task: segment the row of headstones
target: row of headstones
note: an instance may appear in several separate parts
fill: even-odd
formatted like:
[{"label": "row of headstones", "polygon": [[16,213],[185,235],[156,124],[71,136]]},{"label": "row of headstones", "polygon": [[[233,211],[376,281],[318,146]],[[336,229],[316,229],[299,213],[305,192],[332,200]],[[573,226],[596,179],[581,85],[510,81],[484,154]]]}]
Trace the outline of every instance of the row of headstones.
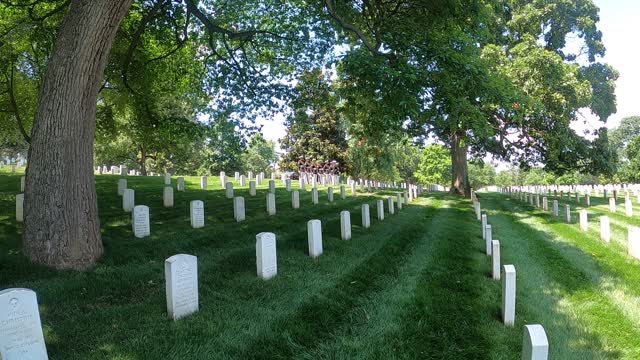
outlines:
[{"label": "row of headstones", "polygon": [[[132,229],[136,238],[143,238],[150,235],[149,207],[144,205],[132,206]],[[190,202],[190,220],[192,228],[199,228],[204,227],[204,202],[200,200],[194,200]],[[234,219],[238,222],[245,221],[245,204],[244,197],[233,197],[233,205]],[[394,202],[396,202],[398,209],[402,208],[403,198],[405,205],[408,205],[409,198],[408,194],[402,194],[398,193],[395,198],[392,196],[388,197],[389,214],[394,214]],[[266,197],[266,204],[267,214],[271,216],[276,215],[276,201],[275,194],[268,193]],[[297,210],[300,206],[299,197],[299,191],[292,191],[292,208]],[[382,200],[379,200],[377,208],[379,220],[384,220],[384,205]],[[134,202],[131,198],[124,199],[130,194],[133,195],[133,190],[127,189],[124,194],[123,199],[123,204],[129,205]],[[312,199],[313,204],[318,204],[318,194],[317,189],[313,188]],[[366,218],[369,219],[369,209],[367,204],[366,211]],[[363,225],[365,220],[365,209],[363,209]],[[332,196],[328,199],[332,202]]]},{"label": "row of headstones", "polygon": [[[520,187],[499,188],[500,192],[513,196],[519,193],[526,193],[552,196],[552,190],[553,192],[553,196],[563,198],[566,196],[570,198],[572,193],[573,193],[577,202],[579,203],[582,196],[586,197],[587,204],[589,205],[592,192],[591,188],[582,189],[578,188],[574,189],[569,188],[567,189],[564,188],[559,190],[544,186],[535,187],[524,186]],[[640,202],[640,188],[635,185],[624,188],[606,188],[601,189],[602,194],[605,199],[611,197],[617,199],[623,190],[625,200],[629,200],[631,196],[632,191],[636,197],[638,202]],[[597,196],[601,190],[595,188],[595,195]]]},{"label": "row of headstones", "polygon": [[[515,266],[511,264],[501,265],[500,254],[500,241],[493,239],[492,227],[488,222],[488,218],[486,214],[482,214],[481,209],[481,205],[474,193],[472,192],[471,196],[477,220],[481,221],[481,225],[482,237],[485,242],[485,251],[487,256],[491,256],[492,279],[497,280],[502,280],[502,295],[501,312],[503,323],[507,326],[513,327],[515,323],[516,287],[516,271]],[[522,359],[531,360],[544,360],[548,359],[548,355],[549,343],[543,326],[539,324],[525,325],[523,337]]]},{"label": "row of headstones", "polygon": [[[519,191],[513,192],[515,193],[503,192],[504,193],[517,196],[521,201],[528,202],[532,205],[534,205],[534,198],[536,207],[541,207],[540,198],[540,193],[531,193]],[[633,217],[633,203],[628,193],[625,196],[625,213],[627,217]],[[609,208],[610,212],[617,213],[617,209],[616,196],[609,198]],[[542,196],[542,207],[544,211],[548,211],[548,200],[546,196]],[[590,195],[587,193],[585,204],[587,207],[591,207]],[[575,199],[577,204],[581,204],[581,197],[579,193],[575,193]],[[557,200],[554,200],[554,209],[556,209]]]},{"label": "row of headstones", "polygon": [[[635,226],[629,226],[627,230],[628,254],[635,258],[640,259],[640,228]],[[610,218],[607,216],[600,216],[600,239],[607,243],[611,241],[611,233]],[[589,218],[587,209],[582,209],[579,213],[579,225],[581,230],[587,232],[589,228]],[[571,212],[571,207],[567,204],[565,207],[565,221],[568,223],[572,223]],[[559,216],[558,205],[558,200],[553,200],[553,214],[557,217]],[[548,211],[548,207],[547,198],[543,196],[542,207],[543,211]],[[627,200],[627,216],[632,216],[634,210],[630,209],[630,200]],[[610,210],[615,213],[615,198],[610,198]],[[527,202],[527,198],[526,196],[520,200]],[[528,199],[534,197],[530,193]],[[533,205],[530,199],[529,204]]]},{"label": "row of headstones", "polygon": [[598,185],[592,184],[594,185],[540,185],[518,186],[512,186],[507,188],[509,189],[530,192],[544,192],[552,190],[559,192],[575,192],[590,193],[593,191],[597,193],[610,192],[632,191],[637,194],[640,192],[640,184],[602,184]]},{"label": "row of headstones", "polygon": [[[0,292],[0,333],[4,335],[0,339],[0,359],[48,359],[43,335],[35,292],[28,289],[8,289]],[[178,254],[165,260],[165,290],[168,316],[174,321],[199,311],[197,257],[192,255]],[[277,273],[276,234],[268,232],[256,234],[256,261],[257,275],[265,280],[275,277]],[[314,258],[323,254],[321,221],[317,219],[307,221],[309,255]],[[351,240],[351,223],[350,212],[346,210],[340,213],[341,240]],[[362,204],[362,228],[370,228],[369,204]],[[384,220],[384,200],[377,200],[378,220]],[[394,214],[394,197],[388,197],[389,214]],[[398,194],[398,209],[402,209],[401,194]],[[404,196],[404,201],[407,206],[408,197]],[[203,206],[198,207],[203,211]]]}]

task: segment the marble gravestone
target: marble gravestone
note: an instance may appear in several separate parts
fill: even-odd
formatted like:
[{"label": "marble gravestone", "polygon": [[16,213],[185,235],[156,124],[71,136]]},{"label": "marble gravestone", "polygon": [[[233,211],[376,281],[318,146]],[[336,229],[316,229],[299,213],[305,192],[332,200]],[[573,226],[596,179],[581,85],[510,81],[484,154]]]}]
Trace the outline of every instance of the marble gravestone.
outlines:
[{"label": "marble gravestone", "polygon": [[236,222],[240,222],[245,220],[245,204],[244,197],[234,197],[233,202],[234,218]]},{"label": "marble gravestone", "polygon": [[180,254],[169,257],[165,261],[165,272],[166,290],[167,312],[170,319],[177,320],[196,312],[199,310],[198,285],[197,257],[191,255]]},{"label": "marble gravestone", "polygon": [[132,229],[136,238],[143,238],[150,235],[149,212],[149,208],[144,205],[138,205],[133,208],[132,217]]},{"label": "marble gravestone", "polygon": [[123,194],[122,200],[123,202],[123,211],[128,212],[132,212],[133,209],[135,205],[135,191],[132,189],[126,189]]},{"label": "marble gravestone", "polygon": [[292,207],[293,209],[297,209],[300,207],[299,192],[298,190],[294,190],[292,193]]},{"label": "marble gravestone", "polygon": [[267,211],[268,215],[272,216],[276,214],[276,203],[275,194],[271,193],[267,193],[266,199]]},{"label": "marble gravestone", "polygon": [[291,179],[286,179],[284,180],[285,184],[285,187],[287,192],[291,192],[292,190],[291,183]]},{"label": "marble gravestone", "polygon": [[514,326],[515,322],[516,291],[516,268],[512,265],[504,265],[502,268],[501,279],[502,277],[502,315],[503,323],[507,326]]},{"label": "marble gravestone", "polygon": [[370,226],[370,213],[369,204],[362,204],[362,227],[365,228],[369,228]]},{"label": "marble gravestone", "polygon": [[299,180],[299,190],[305,191],[305,179],[303,178]]},{"label": "marble gravestone", "polygon": [[579,221],[580,227],[582,231],[588,231],[588,215],[587,210],[584,210],[584,209],[579,212]]},{"label": "marble gravestone", "polygon": [[184,177],[178,177],[177,179],[177,183],[176,190],[180,192],[186,191],[185,190],[185,182]]},{"label": "marble gravestone", "polygon": [[484,230],[485,238],[485,247],[487,257],[492,255],[492,240],[493,242],[492,235],[492,226],[488,224],[485,227],[485,232]]},{"label": "marble gravestone", "polygon": [[169,173],[165,173],[164,178],[164,184],[167,185],[171,185],[171,174]]},{"label": "marble gravestone", "polygon": [[556,217],[560,216],[559,215],[559,211],[558,202],[559,201],[555,200],[553,202],[553,215]]},{"label": "marble gravestone", "polygon": [[402,201],[402,195],[401,193],[397,193],[396,198],[397,196],[397,200],[396,202],[398,210],[401,210],[403,206]]},{"label": "marble gravestone", "polygon": [[246,179],[245,175],[241,175],[239,180],[240,182],[240,187],[245,187],[246,185]]},{"label": "marble gravestone", "polygon": [[334,191],[333,187],[328,187],[327,192],[328,200],[330,203],[333,202],[334,198]]},{"label": "marble gravestone", "polygon": [[350,240],[351,238],[351,229],[350,212],[346,210],[340,212],[341,234],[341,239],[344,240]]},{"label": "marble gravestone", "polygon": [[601,216],[600,219],[600,234],[601,240],[605,241],[606,242],[610,242],[611,238],[610,224],[610,220],[608,216]]},{"label": "marble gravestone", "polygon": [[323,251],[322,241],[321,220],[314,219],[307,222],[308,238],[308,242],[309,256],[315,258],[321,255]]},{"label": "marble gravestone", "polygon": [[378,220],[384,220],[384,201],[382,200],[377,200],[377,210]]},{"label": "marble gravestone", "polygon": [[633,208],[631,200],[628,197],[625,201],[625,213],[627,217],[632,217],[633,215]]},{"label": "marble gravestone", "polygon": [[264,280],[269,280],[277,275],[276,237],[275,234],[268,232],[263,232],[256,235],[256,255],[257,275]]},{"label": "marble gravestone", "polygon": [[275,180],[269,180],[269,192],[273,194],[275,194]]},{"label": "marble gravestone", "polygon": [[341,200],[345,200],[346,198],[346,190],[344,185],[340,185],[340,196]]},{"label": "marble gravestone", "polygon": [[318,192],[317,187],[313,187],[312,190],[312,202],[314,205],[318,204]]},{"label": "marble gravestone", "polygon": [[25,194],[21,193],[16,195],[16,221],[19,222],[23,222],[24,220],[24,195]]},{"label": "marble gravestone", "polygon": [[392,215],[395,213],[394,204],[394,197],[390,196],[388,198],[388,206],[389,214]]},{"label": "marble gravestone", "polygon": [[207,176],[201,176],[200,181],[200,185],[202,190],[206,190],[208,186],[207,180]]},{"label": "marble gravestone", "polygon": [[485,233],[488,222],[487,221],[487,216],[486,214],[482,214],[481,217],[481,222],[482,236],[483,240],[486,240],[486,235]]},{"label": "marble gravestone", "polygon": [[256,181],[254,180],[250,180],[249,183],[249,190],[250,196],[256,196]]},{"label": "marble gravestone", "polygon": [[192,228],[199,228],[204,227],[205,220],[204,215],[204,202],[200,200],[194,200],[190,202],[190,220]]},{"label": "marble gravestone", "polygon": [[239,181],[240,177],[240,173],[239,172],[235,172],[234,175],[234,179],[235,181]]},{"label": "marble gravestone", "polygon": [[617,209],[616,202],[616,198],[612,197],[610,198],[609,199],[609,206],[610,212],[615,213]]},{"label": "marble gravestone", "polygon": [[232,199],[234,196],[233,183],[231,182],[227,182],[225,186],[226,192],[225,191],[226,196],[228,199]]},{"label": "marble gravestone", "polygon": [[535,324],[524,325],[522,354],[521,359],[524,360],[547,360],[548,356],[549,344],[546,333],[542,325]]},{"label": "marble gravestone", "polygon": [[47,360],[48,358],[42,328],[36,294],[35,292],[29,289],[19,288],[11,288],[0,291],[0,359],[7,360]]},{"label": "marble gravestone", "polygon": [[499,240],[492,240],[491,244],[492,270],[492,278],[495,280],[500,280],[501,273],[500,266],[501,262],[500,253],[500,244]]},{"label": "marble gravestone", "polygon": [[173,207],[174,205],[173,192],[173,188],[170,186],[166,186],[164,187],[163,196],[163,206],[166,207]]},{"label": "marble gravestone", "polygon": [[572,222],[571,211],[570,205],[566,204],[568,205],[565,205],[565,209],[566,219],[565,219],[567,223],[571,223]]},{"label": "marble gravestone", "polygon": [[628,251],[629,255],[637,259],[640,259],[640,227],[633,226],[629,226],[628,231]]},{"label": "marble gravestone", "polygon": [[118,180],[117,189],[118,195],[122,196],[127,188],[127,180],[125,179],[120,179]]}]

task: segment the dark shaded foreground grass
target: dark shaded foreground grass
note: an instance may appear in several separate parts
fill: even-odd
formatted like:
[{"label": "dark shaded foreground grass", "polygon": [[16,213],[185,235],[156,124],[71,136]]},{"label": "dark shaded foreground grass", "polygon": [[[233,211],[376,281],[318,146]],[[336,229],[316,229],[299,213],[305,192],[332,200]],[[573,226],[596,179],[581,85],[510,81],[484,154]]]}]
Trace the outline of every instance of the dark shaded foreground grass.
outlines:
[{"label": "dark shaded foreground grass", "polygon": [[[427,194],[382,222],[375,219],[374,200],[396,192],[367,193],[341,200],[337,188],[334,203],[326,201],[326,191],[320,191],[320,204],[312,206],[310,192],[301,194],[301,210],[291,210],[289,194],[282,188],[277,189],[277,216],[268,218],[265,209],[266,184],[259,188],[257,197],[250,197],[246,188],[236,191],[246,199],[247,221],[238,224],[233,221],[231,200],[226,199],[217,177],[209,177],[209,191],[199,190],[198,178],[187,178],[187,193],[175,193],[175,208],[162,209],[162,178],[129,177],[129,187],[136,189],[136,203],[150,205],[152,237],[136,240],[131,233],[129,215],[121,212],[121,199],[116,193],[117,176],[97,176],[105,254],[96,268],[88,273],[56,272],[30,264],[20,253],[20,226],[14,221],[14,196],[19,186],[19,176],[0,176],[0,288],[27,287],[37,291],[50,359],[289,359],[354,359],[519,359],[523,324],[543,323],[552,343],[552,359],[632,358],[637,326],[603,295],[591,274],[565,258],[567,253],[593,267],[598,262],[571,243],[555,244],[557,236],[546,230],[544,222],[529,221],[514,213],[520,206],[500,197],[483,198],[483,206],[489,208],[495,236],[503,241],[503,263],[514,263],[518,272],[517,327],[505,328],[500,321],[500,283],[489,278],[490,263],[469,201],[440,194]],[[164,290],[164,259],[179,252],[197,255],[199,260],[200,312],[177,322],[167,320]],[[266,283],[255,275],[255,235],[263,230],[277,234],[278,276]],[[307,257],[306,220],[322,219],[324,253],[317,261]],[[189,200],[205,200],[206,228],[194,230],[189,227]],[[351,241],[340,241],[339,211],[350,209],[354,233]],[[360,205],[365,202],[371,205],[372,228],[360,228]],[[597,268],[602,278],[610,270]],[[620,338],[618,329],[629,335]],[[605,312],[590,316],[594,310]]]}]

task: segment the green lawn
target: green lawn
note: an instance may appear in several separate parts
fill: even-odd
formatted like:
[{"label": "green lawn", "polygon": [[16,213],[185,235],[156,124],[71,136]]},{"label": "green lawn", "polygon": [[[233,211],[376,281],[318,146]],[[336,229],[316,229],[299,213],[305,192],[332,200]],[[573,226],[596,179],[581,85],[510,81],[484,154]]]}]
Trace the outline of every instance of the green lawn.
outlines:
[{"label": "green lawn", "polygon": [[[469,200],[429,192],[381,222],[376,219],[375,200],[397,192],[360,193],[340,201],[338,188],[333,203],[328,203],[325,189],[320,190],[320,205],[312,205],[310,192],[300,194],[301,209],[291,210],[290,195],[277,180],[277,216],[268,217],[265,208],[266,180],[253,198],[246,187],[235,192],[245,197],[247,221],[238,224],[233,220],[232,201],[226,198],[217,176],[209,178],[209,191],[200,190],[198,177],[186,177],[187,192],[174,192],[175,208],[162,208],[163,177],[128,177],[129,187],[136,190],[136,203],[150,206],[151,236],[140,240],[132,236],[130,215],[121,211],[121,198],[116,194],[118,176],[96,176],[105,254],[96,268],[88,273],[58,272],[29,264],[20,251],[21,225],[15,223],[15,196],[20,184],[19,176],[5,173],[0,176],[0,288],[25,287],[37,291],[50,359],[216,359],[220,358],[377,359],[519,359],[524,324],[542,323],[551,342],[551,359],[640,359],[640,263],[627,257],[625,249],[616,242],[601,244],[595,224],[586,236],[575,224],[565,224],[513,199],[498,194],[482,194],[482,207],[487,210],[495,239],[501,240],[503,263],[515,264],[517,272],[516,327],[507,329],[500,321],[501,283],[490,278],[490,258],[484,255],[484,242]],[[167,319],[164,284],[164,259],[181,252],[198,256],[200,312],[176,322]],[[255,262],[255,235],[266,230],[277,235],[278,275],[268,282],[257,278]],[[307,221],[316,218],[322,221],[324,254],[315,261],[307,256]],[[206,221],[203,229],[190,229],[188,202],[197,199],[205,201]],[[340,241],[339,211],[350,210],[353,232],[351,241]],[[372,228],[360,228],[360,205],[365,202],[371,204]],[[613,238],[617,237],[625,218],[612,218]]]}]

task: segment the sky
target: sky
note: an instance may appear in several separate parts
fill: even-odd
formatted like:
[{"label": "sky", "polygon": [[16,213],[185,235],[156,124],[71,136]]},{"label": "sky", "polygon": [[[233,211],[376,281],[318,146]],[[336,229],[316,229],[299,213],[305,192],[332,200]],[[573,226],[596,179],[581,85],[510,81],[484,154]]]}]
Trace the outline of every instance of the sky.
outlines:
[{"label": "sky", "polygon": [[[579,132],[586,128],[592,130],[605,125],[610,128],[618,126],[622,118],[640,114],[640,0],[592,0],[600,9],[600,21],[597,25],[603,34],[603,39],[606,49],[605,56],[600,61],[612,65],[619,73],[619,78],[616,83],[617,113],[611,115],[605,124],[599,121],[593,116],[585,111],[583,121],[579,121],[571,126]],[[257,124],[263,125],[262,131],[266,139],[276,141],[284,136],[285,132],[284,119],[283,115],[279,114],[272,119],[260,118],[256,120]]]}]

